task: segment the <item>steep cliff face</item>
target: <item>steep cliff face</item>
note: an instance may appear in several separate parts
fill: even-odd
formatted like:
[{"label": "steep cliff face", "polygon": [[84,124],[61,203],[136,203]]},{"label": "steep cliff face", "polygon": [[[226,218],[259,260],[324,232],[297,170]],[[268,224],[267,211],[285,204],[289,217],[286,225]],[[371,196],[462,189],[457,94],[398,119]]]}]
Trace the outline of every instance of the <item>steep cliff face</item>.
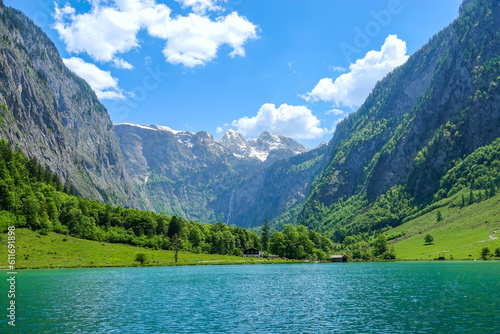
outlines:
[{"label": "steep cliff face", "polygon": [[338,211],[341,206],[333,204],[343,201],[356,201],[360,204],[355,206],[359,212],[370,208],[370,203],[396,185],[400,185],[418,203],[425,203],[431,200],[439,187],[439,181],[444,174],[459,161],[479,147],[490,143],[500,135],[500,2],[491,0],[464,1],[461,10],[461,17],[435,36],[403,65],[396,69],[379,83],[358,111],[340,124],[329,146],[329,163],[315,184],[300,216],[299,222],[316,226],[335,226],[339,228],[351,223],[338,217],[353,217]]},{"label": "steep cliff face", "polygon": [[266,219],[270,221],[303,203],[309,193],[312,183],[325,166],[326,162],[324,156],[327,146],[323,145],[313,150],[284,159],[279,160],[268,167],[257,172],[245,180],[221,193],[214,202],[214,206],[217,211],[224,212],[225,223],[230,224],[234,223],[244,227],[250,227],[261,226]]},{"label": "steep cliff face", "polygon": [[126,169],[123,157],[114,137],[111,120],[105,109],[87,83],[65,67],[54,44],[33,22],[20,12],[11,8],[7,8],[0,4],[0,126],[0,136],[19,147],[28,157],[36,158],[42,165],[46,165],[66,183],[73,185],[77,193],[89,198],[115,204],[135,206],[137,201],[132,181]]},{"label": "steep cliff face", "polygon": [[[293,140],[265,132],[253,140],[247,140],[231,129],[218,142],[210,135],[203,131],[196,133],[177,131],[167,127],[154,125],[147,126],[127,123],[114,125],[114,130],[128,167],[137,183],[141,185],[141,193],[150,209],[160,212],[179,215],[189,219],[205,222],[213,222],[220,221],[241,226],[259,225],[263,222],[262,214],[271,218],[303,199],[310,185],[311,166],[301,167],[301,173],[293,174],[302,178],[282,177],[275,175],[281,169],[274,167],[273,163],[279,164],[282,160],[310,150]],[[284,188],[294,191],[290,194],[284,193],[271,202],[266,195],[286,191],[280,188],[270,189],[270,185],[279,182],[285,182]],[[270,176],[265,173],[272,173],[275,183],[270,183]],[[308,158],[299,162],[293,164],[298,165]],[[311,158],[318,157],[316,152]]]}]

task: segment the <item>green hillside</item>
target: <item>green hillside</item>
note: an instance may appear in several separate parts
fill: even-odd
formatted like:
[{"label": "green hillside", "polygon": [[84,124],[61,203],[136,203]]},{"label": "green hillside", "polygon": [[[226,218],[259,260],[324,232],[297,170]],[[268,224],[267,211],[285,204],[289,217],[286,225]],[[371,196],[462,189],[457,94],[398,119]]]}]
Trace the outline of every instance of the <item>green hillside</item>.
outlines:
[{"label": "green hillside", "polygon": [[[432,38],[426,45],[412,55],[405,64],[396,69],[379,82],[359,110],[340,123],[329,146],[329,163],[312,186],[311,192],[298,214],[292,212],[283,216],[329,236],[334,242],[343,243],[348,236],[379,233],[409,221],[416,213],[432,209],[436,202],[463,191],[468,205],[494,196],[499,188],[498,167],[500,163],[496,139],[500,137],[500,6],[497,0],[477,0],[462,8],[460,17]],[[475,151],[481,147],[486,147],[484,151]],[[475,152],[475,159],[467,158]]]},{"label": "green hillside", "polygon": [[[447,259],[479,259],[483,248],[488,247],[492,253],[500,246],[500,241],[498,237],[500,233],[500,196],[497,195],[482,202],[463,207],[446,205],[407,222],[386,232],[387,235],[403,235],[389,242],[394,242],[397,258],[403,260],[412,260],[419,259],[428,260],[443,256]],[[431,244],[425,244],[424,239],[426,234],[431,234],[435,241]],[[439,210],[444,220],[437,222],[437,216]],[[456,196],[454,201],[459,201],[461,196]]]}]

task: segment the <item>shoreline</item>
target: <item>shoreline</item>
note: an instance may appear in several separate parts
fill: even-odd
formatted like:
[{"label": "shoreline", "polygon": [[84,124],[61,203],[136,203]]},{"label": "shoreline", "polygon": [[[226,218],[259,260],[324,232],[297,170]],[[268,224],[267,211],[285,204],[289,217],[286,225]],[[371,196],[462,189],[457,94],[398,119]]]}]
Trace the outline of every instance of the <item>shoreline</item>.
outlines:
[{"label": "shoreline", "polygon": [[[154,267],[218,265],[280,264],[301,263],[317,263],[311,260],[299,260],[272,258],[253,258],[230,255],[195,253],[180,250],[178,263],[174,263],[174,251],[166,250],[158,250],[124,244],[108,243],[76,238],[51,232],[44,237],[35,232],[27,229],[18,229],[16,235],[15,270],[44,269],[100,268]],[[444,260],[433,260],[439,253],[431,257],[420,258],[416,257],[410,259],[406,256],[392,260],[373,259],[369,260],[356,260],[348,261],[353,263],[360,262],[440,262]],[[1,234],[0,239],[1,251],[0,270],[9,271],[6,234]],[[463,252],[462,256],[452,259],[446,258],[444,262],[481,260],[478,253],[475,258],[467,256],[476,252]],[[141,265],[135,259],[136,253],[144,253],[148,256],[145,264]],[[487,260],[498,260],[498,257],[492,257]],[[328,259],[318,263],[330,263]]]},{"label": "shoreline", "polygon": [[[96,266],[98,265],[90,266],[75,266],[71,267],[55,266],[33,267],[26,267],[16,268],[15,271],[22,270],[70,269],[92,269],[115,268],[147,268],[170,267],[185,267],[206,266],[249,265],[276,265],[285,264],[283,265],[292,264],[329,264],[340,263],[342,262],[320,261],[290,260],[286,261],[273,262],[269,261],[247,262],[236,263],[219,261],[211,263],[200,263],[196,264],[190,263],[150,265],[134,265],[134,264],[119,266],[110,265]],[[405,259],[397,260],[375,261],[349,261],[343,263],[381,263],[404,262],[443,262],[447,263],[454,262],[471,262],[500,261],[500,259],[495,258],[486,260],[478,259],[468,259],[438,260],[411,260]],[[10,271],[8,268],[0,267],[0,271]]]}]

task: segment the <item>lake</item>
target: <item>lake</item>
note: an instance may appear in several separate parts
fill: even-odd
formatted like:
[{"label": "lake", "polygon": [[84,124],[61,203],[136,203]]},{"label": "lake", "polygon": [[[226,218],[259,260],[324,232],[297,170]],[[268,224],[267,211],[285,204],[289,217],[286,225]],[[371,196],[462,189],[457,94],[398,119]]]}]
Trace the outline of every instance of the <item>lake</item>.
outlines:
[{"label": "lake", "polygon": [[[63,333],[90,332],[117,333],[267,333],[271,332],[292,333],[429,333],[500,333],[500,261],[466,261],[460,262],[418,262],[252,265],[176,267],[37,270],[19,271],[17,277],[17,333]],[[0,329],[3,334],[8,327],[5,314]],[[2,293],[2,310],[7,306],[6,293]],[[7,293],[5,282],[1,288]]]}]

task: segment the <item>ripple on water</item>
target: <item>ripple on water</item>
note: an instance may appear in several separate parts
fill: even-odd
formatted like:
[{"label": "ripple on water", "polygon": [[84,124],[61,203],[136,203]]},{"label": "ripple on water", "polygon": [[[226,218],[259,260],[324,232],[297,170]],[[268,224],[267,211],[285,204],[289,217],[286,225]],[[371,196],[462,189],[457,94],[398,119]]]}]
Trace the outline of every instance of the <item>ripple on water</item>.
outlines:
[{"label": "ripple on water", "polygon": [[18,333],[66,333],[89,332],[118,333],[265,333],[273,332],[294,333],[336,332],[343,333],[408,333],[445,332],[500,333],[499,300],[500,284],[500,267],[492,261],[479,263],[465,262],[441,263],[371,263],[176,267],[150,268],[115,268],[21,271],[18,276]]}]

